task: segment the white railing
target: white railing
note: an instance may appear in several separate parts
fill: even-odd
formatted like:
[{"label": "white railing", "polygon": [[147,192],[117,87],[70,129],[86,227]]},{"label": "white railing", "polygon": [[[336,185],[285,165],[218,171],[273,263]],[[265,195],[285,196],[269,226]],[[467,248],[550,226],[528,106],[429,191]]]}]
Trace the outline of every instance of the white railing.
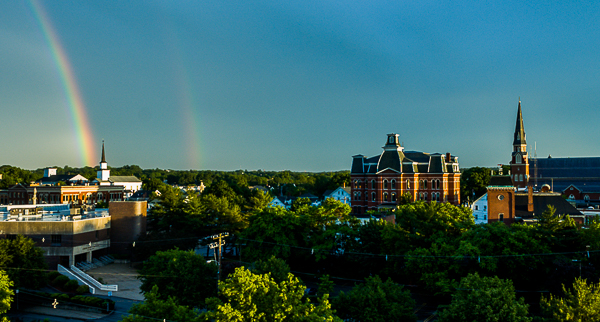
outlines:
[{"label": "white railing", "polygon": [[71,268],[74,272],[86,280],[91,283],[96,287],[103,291],[118,291],[118,285],[106,285],[102,284],[72,264]]},{"label": "white railing", "polygon": [[58,265],[57,271],[61,274],[68,277],[68,278],[73,280],[77,280],[80,284],[87,285],[91,294],[95,294],[95,288],[85,281],[83,280],[78,276],[74,274],[63,266],[59,264]]}]

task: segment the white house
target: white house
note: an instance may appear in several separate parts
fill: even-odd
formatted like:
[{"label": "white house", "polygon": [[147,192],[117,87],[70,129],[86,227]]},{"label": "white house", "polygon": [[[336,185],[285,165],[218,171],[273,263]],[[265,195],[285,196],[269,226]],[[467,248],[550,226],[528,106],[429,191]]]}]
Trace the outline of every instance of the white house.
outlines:
[{"label": "white house", "polygon": [[486,193],[480,197],[476,200],[475,200],[471,206],[475,222],[475,224],[484,224],[488,223],[488,194]]},{"label": "white house", "polygon": [[324,198],[322,199],[332,198],[336,200],[351,206],[351,202],[350,193],[351,189],[348,187],[338,187],[338,188],[332,191],[330,190],[326,191],[323,196]]}]

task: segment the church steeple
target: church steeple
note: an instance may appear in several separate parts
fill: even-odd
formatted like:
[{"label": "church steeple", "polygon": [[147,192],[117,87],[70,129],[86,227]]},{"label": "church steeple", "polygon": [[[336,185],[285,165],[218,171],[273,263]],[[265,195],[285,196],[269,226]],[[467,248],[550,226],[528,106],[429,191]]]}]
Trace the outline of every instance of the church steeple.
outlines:
[{"label": "church steeple", "polygon": [[105,154],[104,141],[103,139],[102,146],[102,156],[101,160],[99,164],[100,168],[97,172],[97,180],[101,182],[106,181],[110,178],[110,170],[108,169],[108,165],[105,158]]},{"label": "church steeple", "polygon": [[104,140],[102,142],[102,154],[101,163],[106,163],[105,155]]},{"label": "church steeple", "polygon": [[523,122],[521,107],[521,102],[519,98],[518,109],[514,137],[513,145],[526,145],[526,137],[524,129]]},{"label": "church steeple", "polygon": [[526,135],[524,130],[521,106],[521,102],[519,98],[517,117],[514,136],[512,157],[510,162],[511,168],[511,176],[515,187],[520,188],[524,188],[528,186],[529,176],[529,169],[526,139]]}]

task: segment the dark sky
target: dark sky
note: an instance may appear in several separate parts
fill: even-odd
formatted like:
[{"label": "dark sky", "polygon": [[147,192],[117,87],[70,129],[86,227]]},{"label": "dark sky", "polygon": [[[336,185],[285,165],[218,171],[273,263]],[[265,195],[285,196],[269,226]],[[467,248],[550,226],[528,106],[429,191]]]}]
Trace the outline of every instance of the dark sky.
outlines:
[{"label": "dark sky", "polygon": [[[106,142],[107,160],[111,166],[134,164],[149,168],[236,170],[247,169],[322,171],[349,169],[353,154],[379,155],[388,133],[398,133],[407,150],[457,154],[461,167],[492,166],[509,160],[519,96],[521,100],[528,142],[540,156],[600,156],[600,7],[598,2],[564,1],[550,4],[546,1],[251,1],[205,0],[201,1],[15,1],[0,3],[0,133],[2,140],[0,163],[31,169],[56,165],[97,166],[102,139]],[[80,106],[73,99],[74,93],[80,93]]]}]

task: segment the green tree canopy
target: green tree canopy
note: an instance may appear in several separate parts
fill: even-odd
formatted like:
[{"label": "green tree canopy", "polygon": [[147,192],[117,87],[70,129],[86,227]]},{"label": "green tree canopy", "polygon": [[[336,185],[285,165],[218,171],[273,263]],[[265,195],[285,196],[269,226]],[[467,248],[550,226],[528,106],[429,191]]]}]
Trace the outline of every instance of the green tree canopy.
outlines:
[{"label": "green tree canopy", "polygon": [[130,314],[121,320],[123,322],[154,322],[162,320],[186,322],[202,321],[199,315],[192,309],[186,306],[177,304],[177,302],[174,298],[169,296],[166,300],[160,298],[159,289],[157,285],[153,285],[151,291],[145,294],[145,301],[140,303],[134,304],[128,312]]},{"label": "green tree canopy", "polygon": [[12,302],[14,293],[11,289],[13,285],[12,281],[10,280],[8,276],[4,271],[0,270],[0,321],[4,322],[9,320],[3,316],[9,309]]},{"label": "green tree canopy", "polygon": [[263,261],[259,259],[256,263],[255,261],[252,271],[257,274],[271,274],[271,276],[276,283],[279,283],[287,279],[288,275],[290,272],[290,268],[284,260],[276,258],[275,256],[272,256],[268,259]]},{"label": "green tree canopy", "polygon": [[216,283],[217,267],[213,264],[208,264],[204,258],[191,251],[174,250],[158,251],[155,255],[150,257],[139,271],[139,278],[142,282],[140,289],[145,294],[150,293],[155,285],[158,286],[158,291],[161,297],[165,298],[172,297],[181,305],[195,306],[203,303],[205,298],[216,295]]},{"label": "green tree canopy", "polygon": [[568,289],[563,286],[564,297],[554,296],[551,294],[547,297],[542,297],[540,304],[542,311],[548,316],[550,321],[571,321],[575,322],[596,321],[600,321],[600,284],[588,283],[585,279],[575,278],[572,289]]},{"label": "green tree canopy", "polygon": [[524,303],[524,298],[516,299],[515,291],[511,281],[499,279],[498,277],[481,277],[476,273],[467,276],[462,279],[452,298],[451,304],[444,310],[440,313],[439,322],[449,322],[453,321],[460,322],[464,321],[493,322],[532,321],[528,316],[528,305]]},{"label": "green tree canopy", "polygon": [[218,298],[206,299],[209,310],[206,314],[207,319],[215,321],[242,322],[266,322],[279,321],[283,322],[342,321],[334,315],[326,295],[321,299],[317,305],[311,304],[309,300],[304,298],[305,286],[295,277],[290,272],[287,279],[279,283],[275,282],[269,274],[255,274],[241,266],[227,279],[219,283],[220,294]]},{"label": "green tree canopy", "polygon": [[348,294],[341,292],[337,298],[333,300],[333,306],[339,317],[346,321],[367,321],[376,322],[399,321],[416,321],[416,317],[414,313],[415,301],[411,298],[410,293],[401,286],[396,284],[390,279],[384,282],[377,276],[366,278],[365,283],[356,285]]},{"label": "green tree canopy", "polygon": [[40,248],[36,246],[34,241],[27,237],[19,235],[14,239],[4,239],[0,240],[0,267],[4,268],[16,288],[22,287],[36,289],[46,285],[46,272],[47,266],[43,252]]}]

